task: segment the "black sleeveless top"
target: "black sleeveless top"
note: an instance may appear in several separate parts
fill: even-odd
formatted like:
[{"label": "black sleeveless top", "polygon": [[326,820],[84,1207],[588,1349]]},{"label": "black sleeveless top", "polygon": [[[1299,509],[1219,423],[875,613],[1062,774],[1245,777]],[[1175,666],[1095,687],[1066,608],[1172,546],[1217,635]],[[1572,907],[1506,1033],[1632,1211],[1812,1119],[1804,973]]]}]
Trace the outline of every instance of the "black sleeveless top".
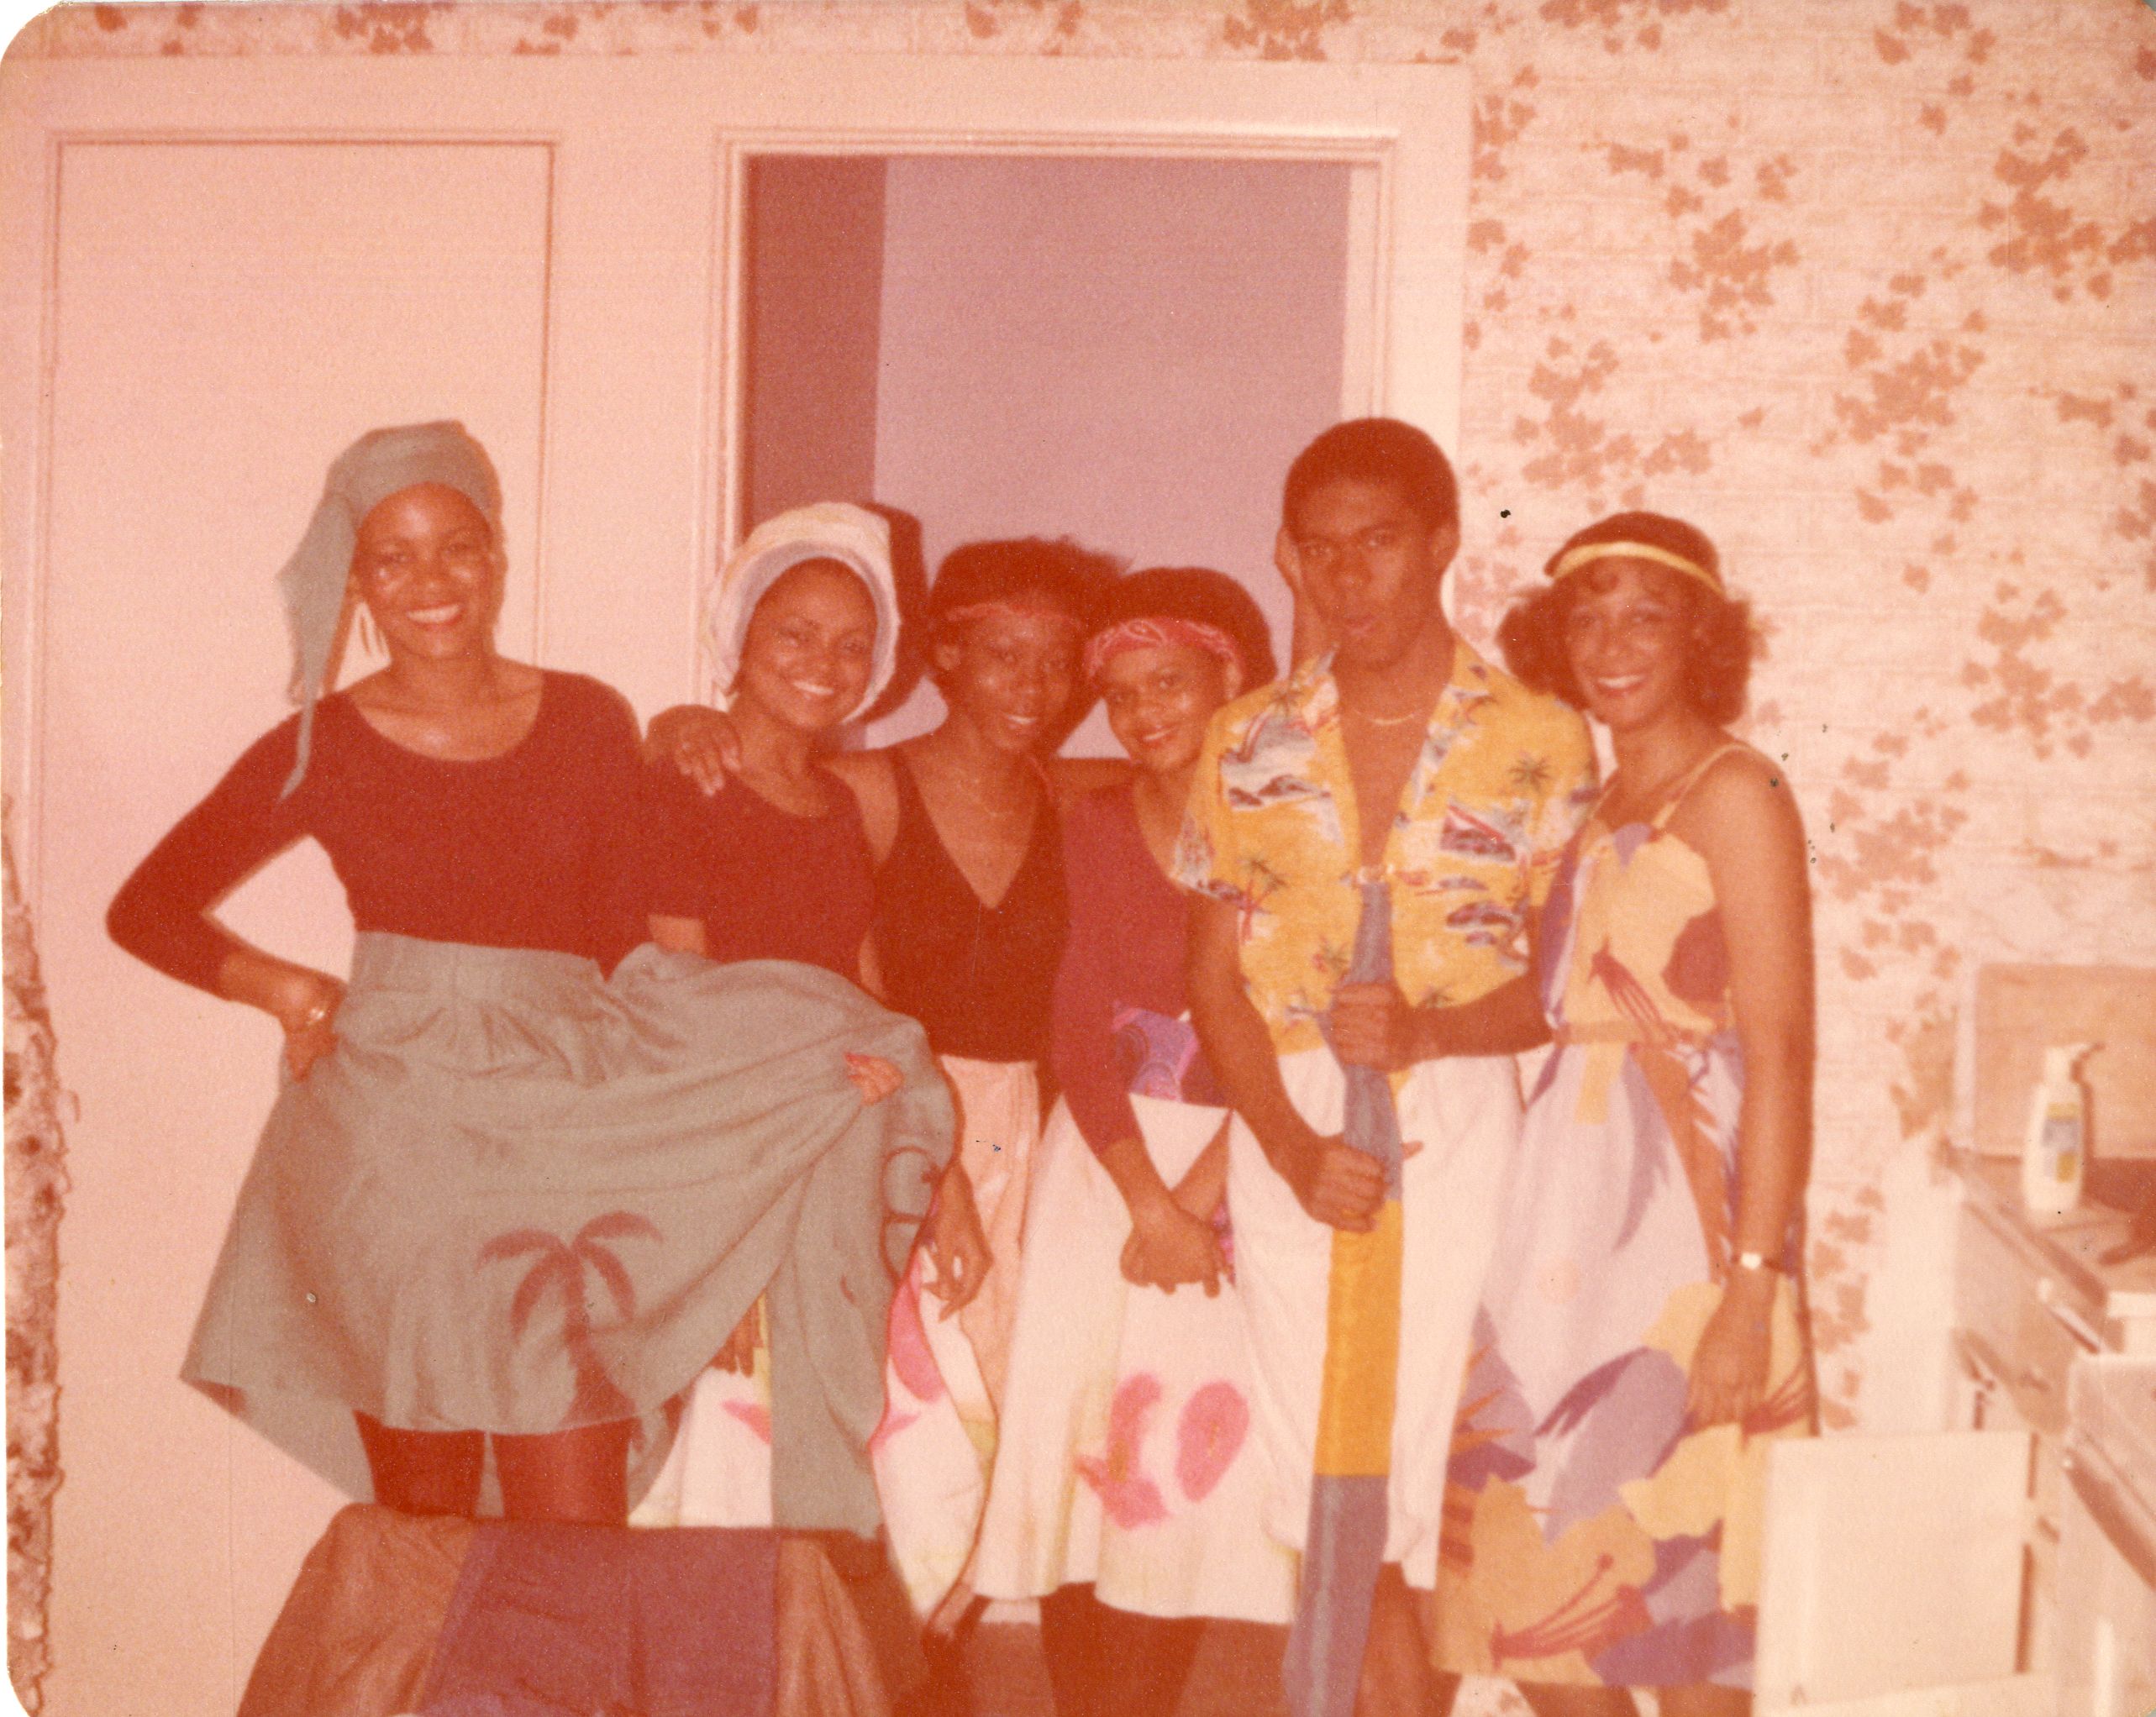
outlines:
[{"label": "black sleeveless top", "polygon": [[1003,897],[992,910],[984,906],[939,840],[902,750],[893,753],[899,813],[893,848],[876,878],[876,943],[889,1006],[921,1022],[934,1053],[1003,1063],[1044,1060],[1047,1053],[1053,985],[1066,935],[1068,912],[1060,835],[1050,795],[1044,790],[1025,854]]}]

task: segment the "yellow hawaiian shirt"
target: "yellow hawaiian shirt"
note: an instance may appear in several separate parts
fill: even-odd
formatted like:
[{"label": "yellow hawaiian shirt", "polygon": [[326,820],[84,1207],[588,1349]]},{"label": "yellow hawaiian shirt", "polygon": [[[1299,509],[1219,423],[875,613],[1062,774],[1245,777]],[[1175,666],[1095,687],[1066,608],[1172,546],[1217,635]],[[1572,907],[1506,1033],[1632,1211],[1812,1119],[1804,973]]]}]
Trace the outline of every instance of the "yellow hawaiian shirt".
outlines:
[{"label": "yellow hawaiian shirt", "polygon": [[[1452,675],[1433,707],[1428,733],[1385,848],[1382,872],[1391,888],[1396,982],[1412,1005],[1459,1005],[1489,993],[1527,969],[1526,920],[1543,901],[1564,849],[1594,797],[1595,754],[1581,716],[1555,699],[1531,691],[1458,639]],[[1359,913],[1357,815],[1329,655],[1307,663],[1286,680],[1231,702],[1213,717],[1176,853],[1177,880],[1238,908],[1243,980],[1281,1054],[1322,1044],[1318,1023],[1349,963]]]}]

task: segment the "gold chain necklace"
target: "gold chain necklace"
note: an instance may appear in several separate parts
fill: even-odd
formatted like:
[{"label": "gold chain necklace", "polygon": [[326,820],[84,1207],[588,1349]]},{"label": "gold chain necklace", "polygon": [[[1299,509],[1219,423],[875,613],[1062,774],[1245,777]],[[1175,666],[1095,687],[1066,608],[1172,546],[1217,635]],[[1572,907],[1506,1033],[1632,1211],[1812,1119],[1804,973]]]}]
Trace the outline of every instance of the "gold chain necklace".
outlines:
[{"label": "gold chain necklace", "polygon": [[1431,712],[1412,711],[1405,714],[1389,717],[1376,716],[1343,704],[1343,713],[1374,727],[1397,727],[1419,722],[1427,724]]}]

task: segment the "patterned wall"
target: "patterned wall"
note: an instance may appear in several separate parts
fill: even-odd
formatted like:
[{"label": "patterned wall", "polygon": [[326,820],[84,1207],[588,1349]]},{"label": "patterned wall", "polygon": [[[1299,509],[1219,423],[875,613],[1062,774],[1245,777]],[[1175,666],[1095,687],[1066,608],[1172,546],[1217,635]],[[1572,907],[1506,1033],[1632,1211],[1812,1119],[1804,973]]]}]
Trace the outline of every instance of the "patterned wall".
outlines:
[{"label": "patterned wall", "polygon": [[51,1568],[53,1496],[59,1485],[57,1351],[54,1318],[58,1267],[57,1242],[66,1182],[60,1120],[66,1100],[56,1077],[55,1051],[29,919],[17,888],[11,849],[0,841],[0,909],[5,911],[0,961],[4,961],[8,1523],[8,1650],[10,1679],[23,1707],[33,1714],[42,1709],[42,1680],[50,1665],[46,1618]]},{"label": "patterned wall", "polygon": [[1769,633],[1749,731],[1798,784],[1816,854],[1823,1048],[1811,1264],[1827,1410],[1835,1425],[1894,1420],[1903,1375],[1881,1281],[1897,1234],[1921,1225],[1901,1198],[1950,1120],[1952,1061],[1972,967],[1997,958],[2156,960],[2156,13],[2139,0],[897,0],[854,4],[674,4],[71,7],[43,16],[14,51],[50,55],[833,51],[1466,61],[1475,84],[1462,465],[1468,547],[1456,575],[1460,613],[1478,639],[1561,538],[1600,512],[1642,503],[1690,517],[1712,533]]}]

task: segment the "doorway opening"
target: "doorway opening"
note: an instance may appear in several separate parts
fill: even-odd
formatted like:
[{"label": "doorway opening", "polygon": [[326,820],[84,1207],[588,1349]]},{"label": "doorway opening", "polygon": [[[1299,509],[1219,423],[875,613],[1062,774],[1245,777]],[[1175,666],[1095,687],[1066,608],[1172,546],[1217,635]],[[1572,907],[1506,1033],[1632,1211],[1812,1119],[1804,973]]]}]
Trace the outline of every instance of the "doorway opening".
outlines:
[{"label": "doorway opening", "polygon": [[[1288,594],[1270,563],[1281,478],[1296,450],[1341,414],[1349,348],[1352,165],[1340,162],[1112,155],[771,155],[747,158],[736,480],[742,532],[773,513],[818,499],[873,502],[917,520],[926,568],[960,543],[991,538],[1063,535],[1137,564],[1211,565],[1242,580],[1265,611],[1285,659],[1291,622]],[[919,685],[867,725],[868,743],[884,743],[933,726],[941,711],[932,687]],[[1114,748],[1097,711],[1070,742],[1080,752]]]}]

